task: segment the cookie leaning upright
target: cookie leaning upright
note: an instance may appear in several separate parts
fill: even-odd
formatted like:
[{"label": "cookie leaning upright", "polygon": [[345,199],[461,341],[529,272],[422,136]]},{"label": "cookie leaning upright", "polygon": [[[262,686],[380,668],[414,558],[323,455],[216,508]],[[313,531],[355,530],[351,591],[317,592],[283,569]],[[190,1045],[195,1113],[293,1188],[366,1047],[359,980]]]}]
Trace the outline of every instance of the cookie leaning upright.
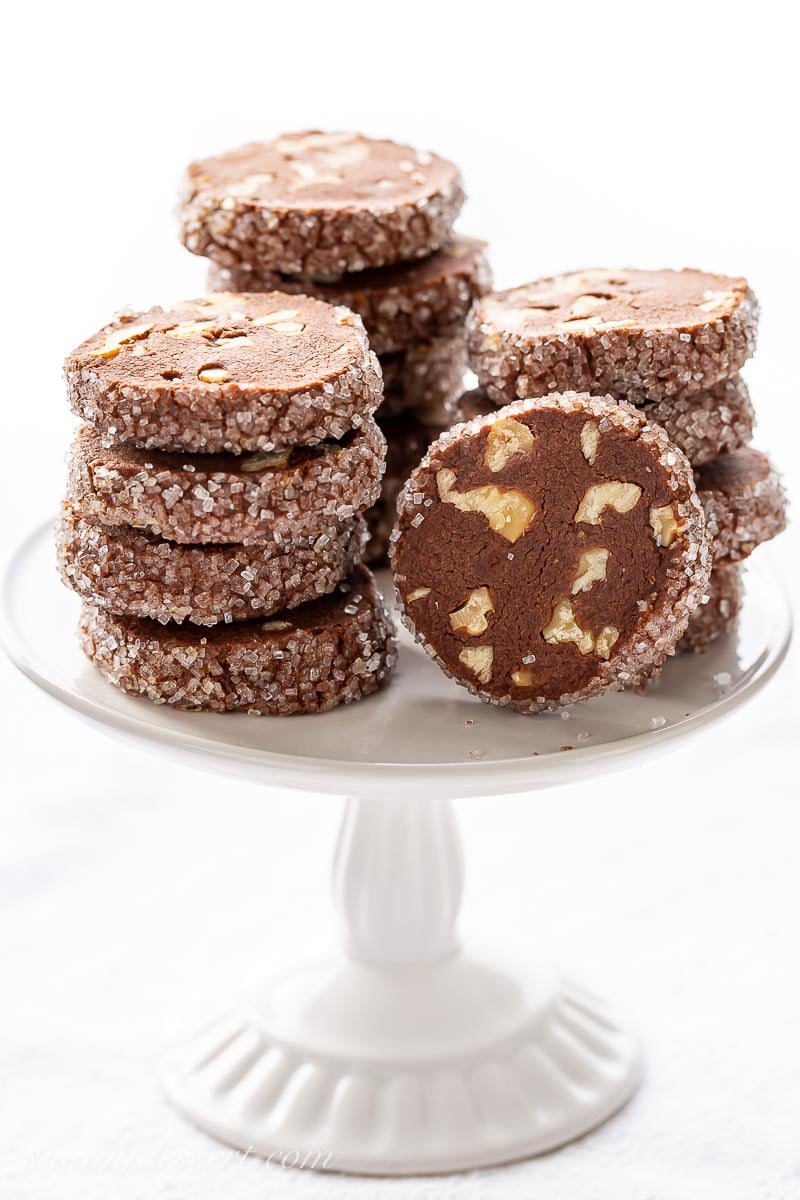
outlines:
[{"label": "cookie leaning upright", "polygon": [[119,318],[80,345],[65,361],[68,395],[74,412],[99,430],[107,445],[129,440],[142,447],[208,453],[265,450],[341,437],[346,430],[364,424],[382,399],[381,375],[360,319],[348,310],[305,297],[273,292],[258,295],[220,293],[181,303],[168,310],[157,308]]},{"label": "cookie leaning upright", "polygon": [[445,242],[464,198],[458,168],[443,158],[386,140],[371,139],[355,133],[309,131],[284,135],[270,142],[254,143],[189,166],[184,198],[179,211],[182,240],[189,250],[229,267],[247,263],[289,274],[326,274],[359,271],[429,255]]},{"label": "cookie leaning upright", "polygon": [[588,270],[540,280],[508,291],[488,295],[475,304],[467,324],[471,365],[493,400],[502,403],[574,388],[638,402],[703,391],[736,374],[754,350],[759,306],[745,279],[689,270],[624,270]]},{"label": "cookie leaning upright", "polygon": [[652,673],[673,650],[706,589],[711,563],[704,518],[688,462],[661,430],[629,406],[609,399],[570,393],[512,404],[499,412],[479,417],[442,435],[410,478],[399,500],[399,526],[393,537],[392,559],[405,621],[441,667],[485,701],[532,713],[629,685]]}]

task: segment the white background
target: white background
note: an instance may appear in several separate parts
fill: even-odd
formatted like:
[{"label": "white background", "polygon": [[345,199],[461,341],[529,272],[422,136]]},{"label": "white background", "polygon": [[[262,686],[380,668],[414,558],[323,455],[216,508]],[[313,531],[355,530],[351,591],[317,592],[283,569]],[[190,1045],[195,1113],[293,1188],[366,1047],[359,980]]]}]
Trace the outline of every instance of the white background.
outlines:
[{"label": "white background", "polygon": [[[118,746],[83,727],[0,663],[4,786],[0,825],[0,1195],[11,1199],[311,1196],[602,1198],[617,1200],[790,1200],[800,1194],[800,1072],[798,918],[795,656],[768,690],[728,721],[664,760],[545,796],[464,802],[460,808],[471,871],[463,923],[532,954],[552,950],[633,1009],[646,1033],[649,1071],[645,1087],[622,1117],[566,1152],[488,1175],[413,1183],[321,1178],[232,1163],[165,1109],[151,1072],[164,1030],[178,1026],[182,1005],[202,994],[223,996],[244,971],[302,954],[331,933],[325,882],[338,805],[328,800],[221,782]],[[63,485],[63,455],[72,425],[59,372],[64,353],[124,305],[166,302],[203,291],[204,269],[177,242],[173,211],[181,169],[193,157],[295,128],[354,128],[437,150],[461,163],[470,196],[459,228],[489,239],[499,286],[579,266],[691,266],[749,276],[763,304],[762,337],[748,374],[760,419],[756,443],[770,450],[796,490],[799,434],[796,38],[782,22],[787,5],[439,3],[164,3],[28,5],[6,17],[2,84],[4,117],[2,530],[4,549],[56,508]],[[788,532],[769,551],[788,584],[796,583],[797,537]]]}]

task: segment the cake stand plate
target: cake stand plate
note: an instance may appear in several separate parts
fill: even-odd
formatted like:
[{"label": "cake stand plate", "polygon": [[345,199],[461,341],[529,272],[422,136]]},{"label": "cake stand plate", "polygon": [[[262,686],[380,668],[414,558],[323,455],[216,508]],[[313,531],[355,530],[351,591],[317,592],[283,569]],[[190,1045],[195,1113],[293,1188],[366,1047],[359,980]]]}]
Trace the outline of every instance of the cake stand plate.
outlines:
[{"label": "cake stand plate", "polygon": [[602,1122],[629,1098],[639,1081],[639,1044],[615,1011],[570,976],[546,964],[523,966],[461,949],[455,930],[463,882],[462,858],[451,800],[462,796],[525,792],[624,765],[675,746],[686,736],[735,709],[769,680],[785,656],[791,634],[790,608],[780,585],[767,567],[750,567],[738,630],[701,655],[678,655],[644,694],[609,694],[562,712],[530,718],[482,705],[447,679],[403,633],[399,668],[391,685],[365,701],[306,719],[184,713],[126,696],[107,684],[84,660],[74,636],[79,605],[55,577],[51,529],[38,528],[13,554],[4,577],[2,639],[9,656],[32,681],[100,729],[161,752],[193,759],[194,765],[277,785],[348,796],[334,864],[334,894],[344,928],[342,951],[277,975],[179,1046],[163,1067],[167,1096],[194,1124],[235,1147],[302,1167],[395,1175],[461,1170],[504,1162],[559,1147]]}]

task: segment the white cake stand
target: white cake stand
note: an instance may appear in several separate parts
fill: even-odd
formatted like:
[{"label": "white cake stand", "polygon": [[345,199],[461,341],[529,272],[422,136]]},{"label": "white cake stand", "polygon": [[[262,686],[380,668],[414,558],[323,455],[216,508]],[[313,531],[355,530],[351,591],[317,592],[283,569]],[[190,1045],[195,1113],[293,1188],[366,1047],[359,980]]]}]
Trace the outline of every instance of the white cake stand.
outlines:
[{"label": "white cake stand", "polygon": [[675,658],[645,695],[614,694],[574,708],[567,722],[557,713],[531,719],[483,706],[449,681],[406,637],[395,682],[376,697],[317,717],[274,719],[182,713],[125,696],[107,684],[84,660],[74,638],[78,602],[56,580],[49,527],[38,529],[14,554],[4,580],[4,645],[13,660],[36,684],[104,731],[165,752],[182,752],[198,765],[272,784],[349,796],[334,861],[334,896],[345,926],[341,950],[277,975],[184,1043],[165,1064],[163,1079],[168,1098],[196,1125],[233,1146],[290,1163],[351,1172],[396,1175],[461,1170],[509,1161],[562,1146],[605,1120],[632,1095],[639,1077],[638,1041],[604,1001],[556,968],[535,961],[507,964],[463,951],[454,931],[464,879],[452,798],[529,791],[622,765],[677,745],[682,738],[731,711],[766,683],[785,656],[791,633],[790,610],[778,582],[765,568],[750,569],[739,631],[702,655]]}]

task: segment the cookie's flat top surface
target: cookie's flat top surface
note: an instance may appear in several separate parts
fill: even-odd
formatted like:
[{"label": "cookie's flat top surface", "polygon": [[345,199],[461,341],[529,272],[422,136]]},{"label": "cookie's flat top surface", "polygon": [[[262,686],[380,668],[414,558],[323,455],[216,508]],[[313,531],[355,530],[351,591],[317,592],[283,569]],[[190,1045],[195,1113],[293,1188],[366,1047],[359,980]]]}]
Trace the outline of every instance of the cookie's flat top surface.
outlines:
[{"label": "cookie's flat top surface", "polygon": [[[80,601],[58,582],[53,563],[52,532],[48,524],[27,537],[11,560],[4,580],[3,631],[5,644],[16,664],[38,685],[106,730],[144,740],[156,747],[186,750],[232,774],[244,774],[272,783],[337,794],[375,794],[426,786],[438,794],[460,796],[527,791],[598,771],[624,755],[643,756],[732,709],[766,682],[783,660],[791,632],[791,617],[782,591],[768,570],[755,564],[746,571],[746,598],[737,633],[720,640],[705,655],[683,655],[668,662],[660,680],[643,694],[613,693],[560,712],[528,717],[483,705],[453,683],[402,632],[400,663],[392,681],[373,697],[319,716],[268,718],[179,712],[123,695],[103,680],[80,653],[75,635]],[[382,580],[387,593],[391,582],[385,574]]]},{"label": "cookie's flat top surface", "polygon": [[68,358],[66,368],[94,374],[107,386],[153,389],[234,386],[276,393],[299,390],[339,377],[351,364],[363,366],[367,350],[360,320],[345,310],[308,297],[271,292],[254,294],[217,293],[177,304],[173,309],[154,308],[110,324],[80,345]]},{"label": "cookie's flat top surface", "polygon": [[748,284],[743,278],[714,275],[692,269],[672,270],[591,269],[544,279],[487,297],[479,303],[478,312],[484,317],[506,327],[512,332],[516,330],[545,333],[555,328],[577,333],[597,326],[623,328],[679,328],[706,324],[730,315],[748,296]]},{"label": "cookie's flat top surface", "polygon": [[696,470],[696,481],[698,489],[722,491],[729,494],[755,487],[769,477],[774,469],[768,456],[764,453],[751,447],[747,446],[728,454],[721,455]]},{"label": "cookie's flat top surface", "polygon": [[357,133],[306,131],[282,136],[271,142],[247,144],[235,150],[191,164],[188,171],[188,183],[195,193],[219,194],[219,199],[252,207],[386,209],[400,203],[413,203],[459,178],[455,165],[433,154],[387,140],[370,139]]}]

